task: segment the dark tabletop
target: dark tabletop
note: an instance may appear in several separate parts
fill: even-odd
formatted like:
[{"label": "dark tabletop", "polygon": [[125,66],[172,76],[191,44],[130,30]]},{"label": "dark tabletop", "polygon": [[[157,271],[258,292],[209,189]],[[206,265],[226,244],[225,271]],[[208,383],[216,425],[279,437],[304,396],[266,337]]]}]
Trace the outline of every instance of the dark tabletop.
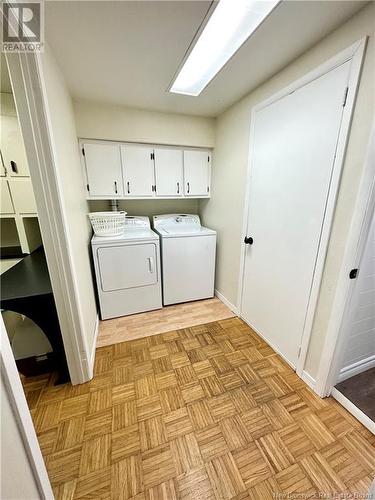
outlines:
[{"label": "dark tabletop", "polygon": [[1,295],[0,300],[3,301],[20,298],[52,294],[52,289],[44,251],[42,247],[23,259],[18,263],[1,275],[0,282]]}]

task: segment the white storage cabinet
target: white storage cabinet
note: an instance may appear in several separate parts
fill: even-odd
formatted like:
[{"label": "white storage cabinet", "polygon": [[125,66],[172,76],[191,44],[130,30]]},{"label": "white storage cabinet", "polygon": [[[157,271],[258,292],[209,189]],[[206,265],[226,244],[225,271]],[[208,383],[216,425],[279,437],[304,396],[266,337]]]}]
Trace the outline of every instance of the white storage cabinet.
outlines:
[{"label": "white storage cabinet", "polygon": [[138,144],[111,143],[87,141],[81,141],[80,144],[82,153],[88,199],[114,199],[181,198],[185,197],[196,198],[205,198],[210,197],[211,167],[211,154],[209,150],[188,149],[165,146],[150,146]]}]

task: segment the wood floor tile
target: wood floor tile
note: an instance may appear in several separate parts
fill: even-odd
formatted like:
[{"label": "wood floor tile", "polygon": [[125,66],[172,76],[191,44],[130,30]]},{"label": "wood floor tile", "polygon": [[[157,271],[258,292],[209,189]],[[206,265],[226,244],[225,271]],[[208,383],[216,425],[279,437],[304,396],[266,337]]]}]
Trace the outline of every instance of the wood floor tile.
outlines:
[{"label": "wood floor tile", "polygon": [[127,500],[135,496],[143,491],[144,487],[142,472],[141,459],[140,455],[134,455],[117,462],[113,465],[111,471],[112,494],[111,496],[112,500]]},{"label": "wood floor tile", "polygon": [[208,405],[207,400],[201,400],[188,405],[187,404],[187,409],[189,417],[193,427],[193,430],[196,431],[201,430],[207,427],[214,426],[215,422],[212,416]]},{"label": "wood floor tile", "polygon": [[[54,375],[22,379],[39,441],[56,499],[67,500],[85,499],[96,500],[268,500],[282,494],[286,498],[308,498],[322,494],[366,494],[375,471],[375,437],[332,398],[320,399],[266,343],[238,318],[184,327],[141,338],[142,330],[137,317],[106,321],[104,334],[110,339],[111,333],[133,320],[138,339],[97,349],[93,379],[88,383],[73,387],[69,384],[54,387]],[[156,328],[147,316],[143,318],[145,328]]]},{"label": "wood floor tile", "polygon": [[209,479],[216,498],[219,500],[232,498],[236,495],[246,490],[246,488],[235,462],[231,453],[215,458],[206,464],[206,468]]},{"label": "wood floor tile", "polygon": [[207,462],[217,457],[230,452],[226,441],[221,431],[220,427],[216,425],[196,432],[197,441],[200,449],[203,460]]},{"label": "wood floor tile", "polygon": [[177,475],[170,446],[169,444],[166,444],[143,453],[142,454],[142,468],[145,488],[148,489],[168,480],[173,478]]},{"label": "wood floor tile", "polygon": [[211,485],[210,481],[205,468],[203,467],[191,471],[185,474],[179,475],[177,479],[178,489],[181,500],[214,500],[215,497]]},{"label": "wood floor tile", "polygon": [[164,416],[165,427],[169,441],[185,434],[187,434],[193,431],[193,428],[186,408],[182,408],[171,412]]},{"label": "wood floor tile", "polygon": [[137,424],[122,429],[118,431],[112,433],[112,442],[111,455],[112,463],[123,460],[123,459],[133,455],[138,454],[141,450],[141,444],[140,439],[139,428]]},{"label": "wood floor tile", "polygon": [[111,465],[111,434],[106,434],[106,435],[85,441],[82,447],[82,453],[80,465],[80,475],[85,475]]},{"label": "wood floor tile", "polygon": [[139,422],[139,430],[141,447],[141,451],[146,451],[156,447],[162,444],[167,442],[167,437],[163,419],[162,416],[156,417]]},{"label": "wood floor tile", "polygon": [[247,488],[251,487],[258,483],[262,482],[272,476],[273,472],[269,464],[260,450],[256,443],[253,442],[244,448],[233,452],[233,456],[241,477]]},{"label": "wood floor tile", "polygon": [[198,444],[194,433],[189,433],[175,439],[170,442],[171,451],[174,461],[176,469],[178,475],[186,473],[203,465],[203,462]]}]

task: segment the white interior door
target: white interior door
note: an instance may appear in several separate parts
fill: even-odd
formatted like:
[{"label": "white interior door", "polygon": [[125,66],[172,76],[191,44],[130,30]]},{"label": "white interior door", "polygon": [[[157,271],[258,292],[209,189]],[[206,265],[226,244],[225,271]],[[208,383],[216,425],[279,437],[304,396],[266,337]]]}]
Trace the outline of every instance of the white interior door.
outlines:
[{"label": "white interior door", "polygon": [[121,146],[121,153],[124,175],[124,184],[125,196],[134,197],[153,197],[154,173],[153,149],[148,147],[136,146]]},{"label": "white interior door", "polygon": [[120,152],[119,146],[111,144],[95,144],[89,143],[84,145],[86,170],[90,196],[98,196],[114,198],[119,197],[123,195],[123,185]]},{"label": "white interior door", "polygon": [[375,366],[375,217],[373,213],[372,220],[362,258],[360,262],[358,274],[350,301],[348,305],[347,320],[345,327],[346,333],[345,349],[343,355],[343,361],[339,379],[340,382],[345,379],[369,369]]},{"label": "white interior door", "polygon": [[209,196],[210,172],[210,153],[207,151],[202,151],[184,150],[184,164],[185,196]]},{"label": "white interior door", "polygon": [[183,150],[162,148],[157,148],[154,150],[155,162],[155,172],[156,194],[158,196],[182,196],[183,192]]},{"label": "white interior door", "polygon": [[343,110],[343,100],[348,80],[350,65],[349,61],[255,113],[253,144],[251,155],[251,171],[247,236],[253,238],[253,244],[246,245],[241,310],[244,318],[278,351],[295,367],[297,362],[315,268]]}]

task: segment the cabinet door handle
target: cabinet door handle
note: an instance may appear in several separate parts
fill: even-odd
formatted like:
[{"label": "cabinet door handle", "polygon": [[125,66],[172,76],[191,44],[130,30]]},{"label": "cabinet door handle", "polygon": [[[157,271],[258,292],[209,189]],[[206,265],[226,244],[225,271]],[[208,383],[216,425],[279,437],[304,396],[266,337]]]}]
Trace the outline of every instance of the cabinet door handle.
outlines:
[{"label": "cabinet door handle", "polygon": [[148,257],[148,261],[149,271],[152,275],[154,272],[154,259],[152,257]]},{"label": "cabinet door handle", "polygon": [[131,183],[127,182],[127,193],[130,194],[130,184]]},{"label": "cabinet door handle", "polygon": [[190,182],[187,182],[187,192],[189,195],[190,191]]},{"label": "cabinet door handle", "polygon": [[118,194],[117,181],[114,181],[114,183],[115,193]]},{"label": "cabinet door handle", "polygon": [[177,194],[181,193],[180,192],[180,184],[181,183],[177,182]]},{"label": "cabinet door handle", "polygon": [[11,168],[12,172],[17,173],[18,173],[18,168],[16,162],[12,161],[10,161]]}]

